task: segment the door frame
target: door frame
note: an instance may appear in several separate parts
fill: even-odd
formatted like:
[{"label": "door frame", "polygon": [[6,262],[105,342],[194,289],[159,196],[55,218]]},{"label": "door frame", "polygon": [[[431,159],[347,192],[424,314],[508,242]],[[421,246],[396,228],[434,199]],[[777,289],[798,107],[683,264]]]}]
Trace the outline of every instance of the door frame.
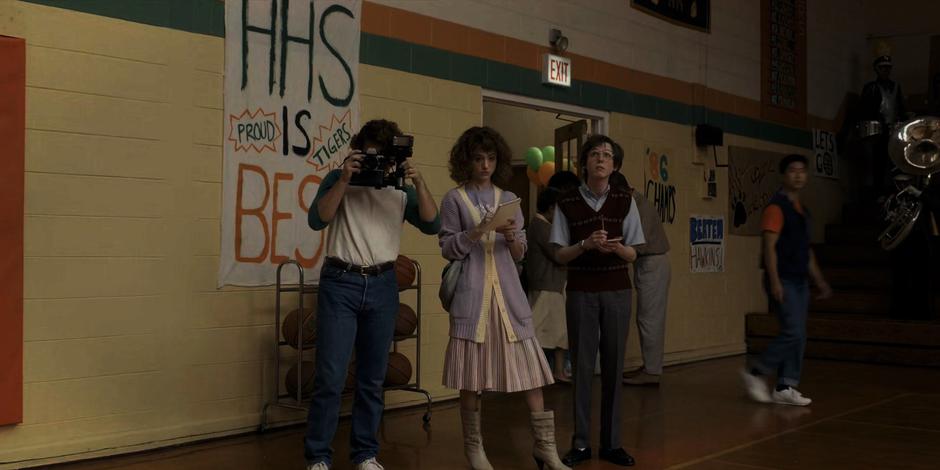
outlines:
[{"label": "door frame", "polygon": [[528,108],[542,111],[553,112],[585,119],[590,121],[589,132],[593,134],[600,134],[609,135],[609,128],[610,112],[573,105],[492,90],[482,89],[481,112],[482,117],[483,102],[492,102]]},{"label": "door frame", "polygon": [[[548,112],[560,113],[565,115],[588,120],[590,133],[609,135],[610,112],[605,111],[514,94],[490,90],[483,88],[480,109],[481,122],[483,118],[483,102],[491,102]],[[531,204],[535,199],[537,192],[534,187],[530,187],[529,198],[530,202],[530,213],[526,215],[530,218],[534,213],[535,204]]]}]

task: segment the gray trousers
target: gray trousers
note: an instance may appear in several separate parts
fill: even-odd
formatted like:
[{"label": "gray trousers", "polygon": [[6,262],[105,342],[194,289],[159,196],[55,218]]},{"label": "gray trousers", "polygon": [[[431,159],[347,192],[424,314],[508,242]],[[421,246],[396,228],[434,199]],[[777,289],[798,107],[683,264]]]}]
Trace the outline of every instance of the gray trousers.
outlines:
[{"label": "gray trousers", "polygon": [[662,375],[664,349],[665,329],[668,294],[671,277],[671,268],[667,254],[638,257],[635,263],[635,270],[634,283],[637,293],[637,321],[643,361],[643,368],[648,374]]},{"label": "gray trousers", "polygon": [[592,292],[567,291],[566,316],[574,386],[574,411],[575,431],[571,441],[574,448],[590,447],[590,431],[592,384],[597,354],[600,349],[601,377],[601,419],[600,448],[605,449],[615,449],[621,447],[621,379],[627,335],[629,328],[632,290]]}]

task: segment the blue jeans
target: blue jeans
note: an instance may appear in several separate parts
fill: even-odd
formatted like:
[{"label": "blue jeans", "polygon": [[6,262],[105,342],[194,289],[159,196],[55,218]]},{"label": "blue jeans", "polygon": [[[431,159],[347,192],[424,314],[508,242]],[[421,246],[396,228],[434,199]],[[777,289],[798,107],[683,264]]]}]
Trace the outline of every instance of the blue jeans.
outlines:
[{"label": "blue jeans", "polygon": [[356,386],[352,412],[351,459],[355,465],[378,454],[379,444],[376,436],[384,408],[383,387],[399,301],[395,270],[389,270],[377,276],[366,276],[325,265],[321,272],[318,299],[316,353],[316,371],[313,394],[309,410],[304,446],[305,457],[308,464],[323,462],[332,465],[332,442],[337,426],[342,393],[353,346],[356,352]]},{"label": "blue jeans", "polygon": [[803,358],[807,338],[806,327],[809,299],[809,286],[807,280],[793,280],[781,279],[784,293],[782,302],[778,302],[769,294],[771,310],[777,314],[780,327],[780,332],[769,345],[767,349],[757,360],[754,365],[757,370],[767,375],[776,373],[778,378],[778,384],[794,387],[799,384]]}]

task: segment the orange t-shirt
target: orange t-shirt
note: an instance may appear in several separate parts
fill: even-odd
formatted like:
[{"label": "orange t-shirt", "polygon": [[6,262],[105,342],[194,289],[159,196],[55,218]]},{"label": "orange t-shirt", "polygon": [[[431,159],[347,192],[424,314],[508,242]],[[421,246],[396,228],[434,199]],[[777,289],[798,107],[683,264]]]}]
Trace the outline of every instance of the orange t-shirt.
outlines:
[{"label": "orange t-shirt", "polygon": [[[784,219],[781,207],[776,204],[769,204],[762,213],[761,224],[762,231],[767,231],[775,233],[780,233],[784,223]],[[794,201],[793,204],[795,209],[798,213],[803,214],[803,211],[802,207],[798,201]]]}]

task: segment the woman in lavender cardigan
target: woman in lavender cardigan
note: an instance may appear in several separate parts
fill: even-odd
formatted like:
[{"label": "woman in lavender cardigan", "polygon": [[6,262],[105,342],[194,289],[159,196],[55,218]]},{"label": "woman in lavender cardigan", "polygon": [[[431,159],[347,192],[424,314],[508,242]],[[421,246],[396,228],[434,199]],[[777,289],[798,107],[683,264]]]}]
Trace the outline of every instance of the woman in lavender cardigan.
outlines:
[{"label": "woman in lavender cardigan", "polygon": [[464,132],[452,148],[449,163],[451,177],[459,186],[445,194],[441,208],[442,227],[439,236],[443,256],[449,260],[463,260],[462,269],[450,310],[450,338],[445,358],[443,385],[460,391],[461,416],[463,425],[465,454],[473,470],[492,469],[483,449],[480,427],[479,394],[484,391],[523,392],[531,414],[531,427],[535,441],[533,455],[540,470],[546,465],[553,470],[569,469],[558,458],[555,445],[553,411],[545,411],[541,387],[553,383],[551,372],[534,333],[531,311],[514,263],[522,259],[527,248],[522,225],[523,217],[520,209],[512,222],[489,231],[483,228],[499,203],[513,200],[515,195],[497,186],[508,182],[511,172],[511,153],[504,139],[493,128],[473,127]]}]

